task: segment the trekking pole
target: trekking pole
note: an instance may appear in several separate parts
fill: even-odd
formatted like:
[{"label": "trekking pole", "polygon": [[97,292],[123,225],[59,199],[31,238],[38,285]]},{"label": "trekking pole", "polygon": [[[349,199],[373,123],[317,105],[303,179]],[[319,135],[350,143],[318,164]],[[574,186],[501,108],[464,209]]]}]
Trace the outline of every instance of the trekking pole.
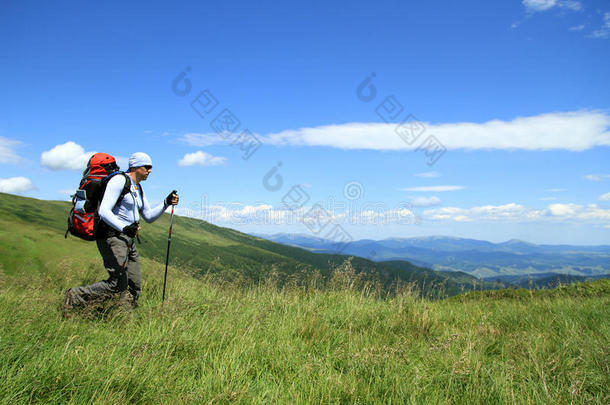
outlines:
[{"label": "trekking pole", "polygon": [[[171,242],[172,232],[173,221],[174,209],[174,205],[172,205],[172,208],[170,216],[170,223],[169,230],[168,243],[166,259],[165,270],[163,287],[162,300],[162,305],[163,307],[165,296],[166,286],[168,267],[169,255]],[[173,191],[174,194],[177,191]]]}]

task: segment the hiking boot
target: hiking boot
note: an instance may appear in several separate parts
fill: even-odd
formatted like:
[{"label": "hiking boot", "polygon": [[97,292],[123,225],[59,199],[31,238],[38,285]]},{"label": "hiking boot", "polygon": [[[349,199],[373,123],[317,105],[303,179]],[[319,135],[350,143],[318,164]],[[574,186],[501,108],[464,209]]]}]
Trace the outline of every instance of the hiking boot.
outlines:
[{"label": "hiking boot", "polygon": [[121,306],[127,309],[131,310],[135,310],[138,306],[138,300],[136,296],[135,296],[130,292],[126,290],[120,294],[119,303]]},{"label": "hiking boot", "polygon": [[64,318],[69,318],[73,317],[71,312],[73,308],[72,293],[72,289],[70,288],[65,291],[62,309],[62,313]]}]

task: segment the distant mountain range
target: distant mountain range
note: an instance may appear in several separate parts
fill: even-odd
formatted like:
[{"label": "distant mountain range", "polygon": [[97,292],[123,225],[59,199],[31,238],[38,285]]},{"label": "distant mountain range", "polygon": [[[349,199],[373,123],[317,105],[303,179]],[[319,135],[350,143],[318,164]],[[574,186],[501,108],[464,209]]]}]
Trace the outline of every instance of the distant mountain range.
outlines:
[{"label": "distant mountain range", "polygon": [[[534,280],[552,277],[559,274],[585,278],[599,278],[610,274],[610,246],[538,245],[515,239],[499,244],[481,240],[442,236],[429,236],[430,237],[394,238],[379,240],[358,240],[341,247],[344,254],[357,256],[380,262],[385,261],[405,260],[420,266],[431,268],[438,271],[460,271],[485,280],[500,280],[522,284],[524,275]],[[338,245],[332,241],[300,234],[257,235],[258,236],[279,243],[304,248],[317,253],[329,253],[337,250]]]}]

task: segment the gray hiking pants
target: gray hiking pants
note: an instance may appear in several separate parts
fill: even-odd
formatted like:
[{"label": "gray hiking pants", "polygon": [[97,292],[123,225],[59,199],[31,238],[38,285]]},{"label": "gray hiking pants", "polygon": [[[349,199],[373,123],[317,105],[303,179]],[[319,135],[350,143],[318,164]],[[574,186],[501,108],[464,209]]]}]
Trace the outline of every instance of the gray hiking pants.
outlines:
[{"label": "gray hiking pants", "polygon": [[97,247],[103,259],[104,265],[109,275],[108,279],[87,286],[72,288],[71,293],[74,304],[85,305],[92,302],[104,301],[116,293],[122,293],[122,297],[126,297],[126,290],[130,293],[131,299],[124,298],[134,307],[136,307],[141,288],[140,268],[138,258],[138,253],[135,244],[135,240],[122,233],[117,236],[112,236],[97,240]]}]

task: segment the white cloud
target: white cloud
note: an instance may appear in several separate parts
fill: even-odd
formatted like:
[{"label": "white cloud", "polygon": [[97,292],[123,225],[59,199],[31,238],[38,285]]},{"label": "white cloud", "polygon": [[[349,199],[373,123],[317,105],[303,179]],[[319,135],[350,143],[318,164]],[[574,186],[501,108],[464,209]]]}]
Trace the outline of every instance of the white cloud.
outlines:
[{"label": "white cloud", "polygon": [[202,207],[197,203],[197,207],[178,207],[177,212],[181,215],[203,219],[211,223],[232,224],[256,223],[265,224],[292,224],[297,223],[296,214],[304,215],[304,209],[293,211],[285,209],[275,209],[270,205],[266,204],[248,205],[237,203],[217,203],[210,205],[206,205]]},{"label": "white cloud", "polygon": [[0,192],[13,194],[16,193],[21,193],[32,190],[36,188],[32,183],[30,179],[23,177],[12,177],[14,178],[0,179]]},{"label": "white cloud", "polygon": [[[582,205],[576,204],[553,204],[541,209],[529,208],[517,203],[512,203],[501,205],[489,205],[466,208],[450,207],[425,209],[420,217],[412,210],[413,204],[404,202],[395,207],[390,207],[382,203],[364,205],[353,210],[338,212],[327,210],[323,219],[336,224],[367,225],[411,224],[431,222],[470,222],[493,223],[501,222],[520,223],[560,223],[565,222],[591,224],[610,227],[610,209],[603,209],[595,204]],[[227,225],[253,224],[266,225],[303,225],[303,219],[310,211],[311,207],[307,206],[296,210],[291,210],[284,207],[275,208],[267,204],[259,204],[247,205],[239,203],[215,204],[207,205],[202,209],[200,205],[196,207],[179,207],[177,212],[181,215],[202,219],[212,223]]]},{"label": "white cloud", "polygon": [[610,192],[608,192],[598,197],[598,200],[603,201],[610,201]]},{"label": "white cloud", "polygon": [[454,191],[464,189],[464,186],[445,185],[443,186],[429,186],[417,187],[405,188],[401,189],[402,191],[423,192],[439,192]]},{"label": "white cloud", "polygon": [[[343,149],[392,150],[416,150],[428,136],[434,135],[446,149],[450,149],[553,150],[583,151],[598,146],[610,146],[610,115],[600,111],[576,111],[574,112],[551,113],[528,117],[519,117],[510,121],[494,120],[483,123],[473,123],[469,122],[436,124],[421,123],[426,130],[416,140],[408,144],[397,134],[397,125],[382,123],[352,123],[286,130],[282,132],[256,136],[261,142],[272,145],[321,146]],[[181,140],[192,145],[226,144],[220,136],[207,134],[187,134]]]},{"label": "white cloud", "polygon": [[483,206],[467,208],[449,207],[438,208],[424,211],[424,220],[464,222],[480,221],[485,222],[512,222],[516,223],[527,222],[557,222],[574,221],[595,224],[606,222],[610,223],[610,209],[603,209],[595,204],[589,204],[585,206],[576,204],[552,204],[543,209],[536,209],[528,208],[515,203],[496,206]]},{"label": "white cloud", "polygon": [[549,205],[548,209],[551,215],[558,216],[563,216],[574,215],[579,206],[575,204],[552,204],[550,205]]},{"label": "white cloud", "polygon": [[540,200],[546,201],[550,201],[557,200],[557,198],[555,197],[543,197],[545,198],[540,198]]},{"label": "white cloud", "polygon": [[55,171],[62,170],[83,170],[91,157],[95,152],[85,152],[84,148],[72,141],[69,141],[65,143],[54,147],[48,151],[44,151],[41,155],[41,165]]},{"label": "white cloud", "polygon": [[574,0],[523,0],[522,3],[526,9],[527,12],[530,13],[546,11],[556,7],[578,11],[582,10],[583,8],[582,4],[578,1]]},{"label": "white cloud", "polygon": [[562,0],[564,1],[559,1],[559,7],[564,8],[570,9],[575,11],[579,11],[583,10],[583,7],[581,2],[574,0]]},{"label": "white cloud", "polygon": [[567,189],[555,188],[553,189],[544,190],[547,192],[555,192],[553,193],[559,192],[563,192],[567,191]]},{"label": "white cloud", "polygon": [[468,222],[473,220],[467,216],[468,210],[460,208],[454,207],[445,207],[436,209],[424,211],[424,216],[430,219],[443,221],[450,220],[458,222]]},{"label": "white cloud", "polygon": [[527,11],[533,12],[540,11],[544,11],[552,8],[557,5],[557,0],[523,0],[522,2],[525,7]]},{"label": "white cloud", "polygon": [[21,158],[17,155],[13,149],[22,143],[19,141],[8,139],[9,138],[0,137],[0,163],[5,164],[11,164],[18,163]]},{"label": "white cloud", "polygon": [[610,174],[591,174],[593,175],[589,175],[585,176],[586,179],[592,181],[599,181],[607,179],[610,179]]},{"label": "white cloud", "polygon": [[568,219],[586,221],[610,221],[610,209],[601,209],[595,204],[589,204],[585,206],[569,203],[571,204],[553,204],[549,206],[547,211],[554,217],[559,217],[563,219]]},{"label": "white cloud", "polygon": [[414,174],[415,177],[426,178],[435,178],[440,176],[441,175],[437,172],[433,171],[431,172],[426,172]]},{"label": "white cloud", "polygon": [[181,166],[189,166],[196,165],[207,166],[224,165],[226,161],[226,157],[215,157],[210,154],[206,152],[200,151],[195,152],[186,154],[178,163]]},{"label": "white cloud", "polygon": [[602,27],[591,34],[591,37],[595,38],[604,39],[609,38],[610,36],[610,12],[606,12],[605,14],[604,12],[604,19]]},{"label": "white cloud", "polygon": [[[199,204],[189,207],[179,207],[177,212],[181,215],[198,218],[212,223],[226,225],[254,224],[263,225],[303,225],[304,217],[313,218],[311,211],[312,207],[308,206],[299,209],[291,210],[285,207],[275,208],[267,204],[246,205],[239,203],[216,204],[206,205],[202,208]],[[337,212],[333,209],[324,209],[323,219],[334,224],[369,225],[410,224],[419,223],[420,218],[412,210],[412,204],[403,202],[392,208],[382,203],[367,203],[361,206],[353,207],[349,211]]]},{"label": "white cloud", "polygon": [[525,207],[521,205],[513,203],[500,206],[490,206],[492,205],[476,207],[471,208],[472,213],[477,216],[482,216],[486,217],[490,219],[501,219],[513,216],[514,215],[524,213]]},{"label": "white cloud", "polygon": [[431,196],[429,197],[413,197],[410,201],[411,205],[414,207],[429,207],[439,205],[441,204],[441,199],[435,196]]},{"label": "white cloud", "polygon": [[193,207],[178,207],[177,212],[181,215],[203,219],[209,222],[216,223],[228,223],[232,224],[247,223],[258,218],[275,219],[281,221],[288,211],[284,210],[274,210],[272,206],[266,204],[250,205],[246,205],[239,203],[234,203],[222,204],[218,204]]},{"label": "white cloud", "polygon": [[[550,10],[557,9],[576,11],[583,11],[584,8],[581,2],[576,0],[521,0],[526,12],[525,16],[520,20],[515,22],[511,25],[511,29],[515,29],[520,25],[537,13],[546,12]],[[584,23],[583,25],[573,26],[568,29],[571,31],[582,31],[585,27]]]}]

